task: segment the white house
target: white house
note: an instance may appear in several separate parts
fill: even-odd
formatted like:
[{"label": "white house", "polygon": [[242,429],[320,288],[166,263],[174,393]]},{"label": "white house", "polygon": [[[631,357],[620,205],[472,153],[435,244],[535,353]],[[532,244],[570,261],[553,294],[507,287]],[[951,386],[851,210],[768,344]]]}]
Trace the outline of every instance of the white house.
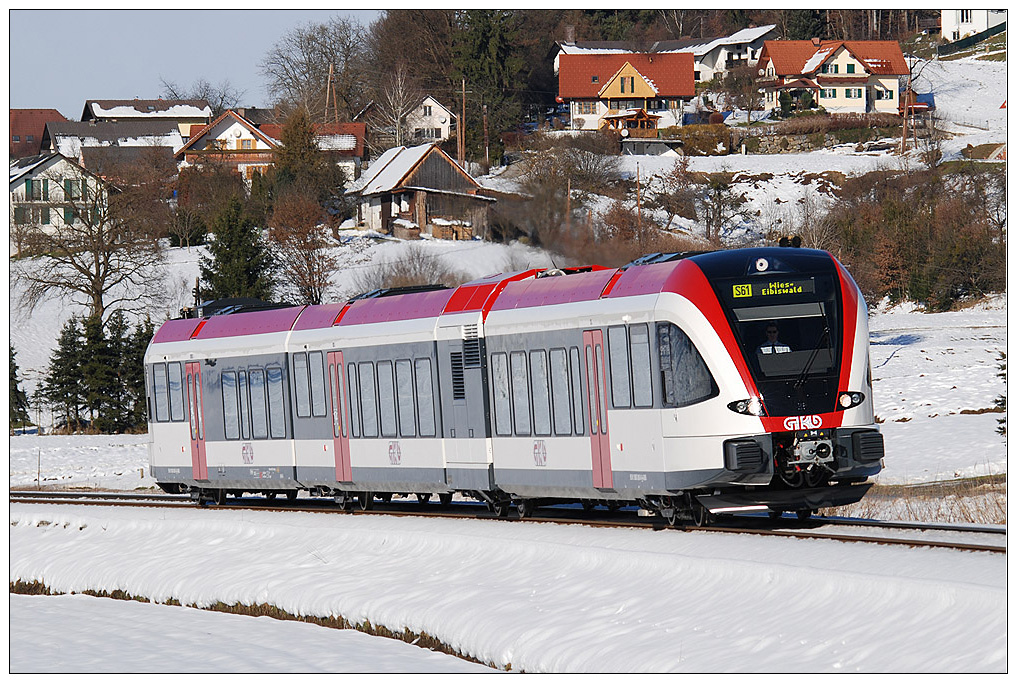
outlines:
[{"label": "white house", "polygon": [[753,66],[757,61],[764,42],[776,36],[776,25],[745,28],[730,35],[701,39],[683,38],[675,40],[656,41],[648,47],[625,41],[571,41],[558,43],[559,50],[554,61],[554,74],[559,74],[561,55],[591,55],[648,53],[653,54],[680,53],[691,53],[694,57],[695,68],[694,72],[695,82],[708,81],[730,70],[744,65]]},{"label": "white house", "polygon": [[415,143],[436,142],[447,140],[452,136],[456,119],[456,115],[428,94],[421,102],[407,117],[407,128],[411,138]]},{"label": "white house", "polygon": [[1007,13],[1005,9],[980,10],[976,9],[966,10],[941,10],[941,29],[943,38],[950,41],[955,41],[971,35],[985,31],[993,27],[1006,22]]},{"label": "white house", "polygon": [[34,230],[40,230],[52,234],[64,227],[79,224],[82,206],[102,201],[102,196],[95,195],[96,190],[104,194],[104,184],[94,175],[78,164],[58,153],[53,152],[15,160],[10,163],[10,223],[9,241],[12,255],[23,251],[25,238]]}]

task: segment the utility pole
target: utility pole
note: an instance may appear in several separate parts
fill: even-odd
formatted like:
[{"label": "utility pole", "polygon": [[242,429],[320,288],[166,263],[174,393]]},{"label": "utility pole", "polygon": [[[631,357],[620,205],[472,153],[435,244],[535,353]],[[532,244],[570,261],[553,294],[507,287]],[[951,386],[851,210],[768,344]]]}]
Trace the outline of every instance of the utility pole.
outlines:
[{"label": "utility pole", "polygon": [[459,138],[459,165],[465,167],[465,119],[466,109],[465,100],[466,102],[465,77],[462,80],[462,99],[461,114],[459,124],[460,135]]},{"label": "utility pole", "polygon": [[641,218],[641,202],[640,181],[639,166],[637,162],[636,167],[636,178],[637,200],[637,240],[640,244],[642,241]]},{"label": "utility pole", "polygon": [[489,145],[488,130],[487,106],[485,103],[482,107],[483,115],[484,142],[485,144],[485,162],[488,168],[490,167]]}]

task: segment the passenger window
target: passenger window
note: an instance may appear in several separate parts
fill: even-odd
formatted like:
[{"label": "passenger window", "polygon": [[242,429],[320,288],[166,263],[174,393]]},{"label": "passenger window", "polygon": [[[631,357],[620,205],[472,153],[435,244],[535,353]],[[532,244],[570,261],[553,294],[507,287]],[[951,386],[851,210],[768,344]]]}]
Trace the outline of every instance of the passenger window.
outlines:
[{"label": "passenger window", "polygon": [[268,435],[268,422],[266,406],[265,374],[263,369],[250,370],[251,413],[252,421],[252,434],[254,439],[266,439]]},{"label": "passenger window", "polygon": [[689,337],[675,325],[670,323],[658,323],[657,330],[661,369],[662,391],[662,399],[665,407],[682,407],[702,401],[717,395],[719,391],[703,359]]},{"label": "passenger window", "polygon": [[322,417],[326,415],[325,383],[324,378],[324,364],[322,352],[318,351],[309,353],[309,363],[311,394],[311,403],[312,415],[316,417]]},{"label": "passenger window", "polygon": [[575,421],[575,434],[579,435],[583,435],[585,430],[584,411],[582,388],[582,377],[580,352],[578,347],[571,347],[570,352],[570,372],[571,376],[573,409],[572,413]]},{"label": "passenger window", "polygon": [[355,438],[360,438],[360,400],[358,386],[358,375],[355,363],[349,363],[347,367],[347,373],[346,373],[350,406],[350,424],[351,436]]},{"label": "passenger window", "polygon": [[614,408],[627,408],[631,406],[630,393],[630,370],[625,327],[619,326],[608,328],[609,358],[611,375],[612,401]]},{"label": "passenger window", "polygon": [[386,437],[395,437],[397,434],[395,400],[395,391],[393,377],[393,367],[391,361],[379,361],[377,365],[378,381],[378,396],[380,409],[381,427],[381,436]]},{"label": "passenger window", "polygon": [[414,402],[412,366],[409,360],[397,360],[395,364],[396,378],[396,388],[398,408],[399,432],[401,437],[414,437],[416,434],[414,418]]},{"label": "passenger window", "polygon": [[247,374],[245,371],[240,371],[237,376],[238,380],[238,389],[240,412],[241,439],[250,439],[250,423],[249,400]]},{"label": "passenger window", "polygon": [[568,356],[564,348],[550,350],[550,372],[552,407],[555,435],[568,436],[572,434],[571,407],[569,388]]},{"label": "passenger window", "polygon": [[492,388],[494,396],[495,418],[495,424],[496,434],[502,436],[510,436],[512,432],[512,425],[507,356],[505,353],[494,353],[492,357]]},{"label": "passenger window", "polygon": [[373,362],[358,363],[362,425],[364,437],[378,437],[377,393],[375,379],[375,371]]},{"label": "passenger window", "polygon": [[424,437],[434,437],[436,433],[436,428],[431,367],[430,359],[417,359],[414,364],[417,394],[417,403],[418,419],[420,435]]},{"label": "passenger window", "polygon": [[285,417],[285,400],[283,388],[283,371],[281,367],[268,367],[267,370],[270,432],[271,438],[285,438],[286,434]]},{"label": "passenger window", "polygon": [[236,373],[231,371],[221,373],[221,380],[225,437],[226,439],[231,440],[239,439],[240,435],[239,426],[239,418],[237,398]]},{"label": "passenger window", "polygon": [[629,327],[631,358],[631,369],[633,389],[633,402],[635,407],[651,407],[653,403],[651,376],[649,335],[647,324],[638,324]]},{"label": "passenger window", "polygon": [[531,434],[529,402],[529,387],[526,358],[526,353],[520,352],[511,352],[510,359],[512,392],[513,400],[514,426],[516,435],[525,436]]},{"label": "passenger window", "polygon": [[549,384],[546,355],[544,351],[530,351],[530,368],[533,403],[533,422],[534,434],[538,436],[548,436],[551,432],[551,422]]},{"label": "passenger window", "polygon": [[296,402],[296,413],[297,417],[310,417],[309,378],[306,353],[297,353],[293,355],[293,383],[294,395]]},{"label": "passenger window", "polygon": [[173,421],[182,421],[185,417],[183,401],[183,382],[181,364],[178,362],[168,363],[169,377],[169,397],[170,419]]},{"label": "passenger window", "polygon": [[169,421],[169,402],[167,380],[167,373],[166,364],[160,363],[153,366],[153,393],[155,401],[155,414],[157,422],[164,422]]}]

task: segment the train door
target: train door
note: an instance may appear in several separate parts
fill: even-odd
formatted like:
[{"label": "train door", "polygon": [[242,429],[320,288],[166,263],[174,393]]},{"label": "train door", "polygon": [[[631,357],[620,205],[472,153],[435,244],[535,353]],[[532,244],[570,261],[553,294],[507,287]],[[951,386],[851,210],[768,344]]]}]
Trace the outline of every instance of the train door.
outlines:
[{"label": "train door", "polygon": [[188,362],[185,367],[186,379],[192,462],[192,475],[195,480],[208,480],[203,412],[201,370],[200,362]]},{"label": "train door", "polygon": [[606,407],[607,403],[607,393],[604,358],[603,330],[588,330],[583,333],[587,380],[587,392],[586,401],[589,417],[593,480],[594,488],[613,488],[613,479]]},{"label": "train door", "polygon": [[345,368],[342,351],[328,352],[328,367],[332,409],[332,420],[334,440],[336,482],[352,482],[352,476],[349,443],[348,424],[348,408],[344,397],[345,377]]}]

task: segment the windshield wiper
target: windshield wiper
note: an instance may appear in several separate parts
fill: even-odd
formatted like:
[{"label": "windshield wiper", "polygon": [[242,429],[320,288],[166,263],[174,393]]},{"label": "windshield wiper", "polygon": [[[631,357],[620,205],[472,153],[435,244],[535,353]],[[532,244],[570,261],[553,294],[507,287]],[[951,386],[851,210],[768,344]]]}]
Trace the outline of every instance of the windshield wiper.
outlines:
[{"label": "windshield wiper", "polygon": [[828,324],[824,323],[824,328],[803,369],[793,385],[794,390],[799,390],[804,384],[814,362],[817,357],[819,352],[822,347],[823,341],[829,337],[830,330]]}]

